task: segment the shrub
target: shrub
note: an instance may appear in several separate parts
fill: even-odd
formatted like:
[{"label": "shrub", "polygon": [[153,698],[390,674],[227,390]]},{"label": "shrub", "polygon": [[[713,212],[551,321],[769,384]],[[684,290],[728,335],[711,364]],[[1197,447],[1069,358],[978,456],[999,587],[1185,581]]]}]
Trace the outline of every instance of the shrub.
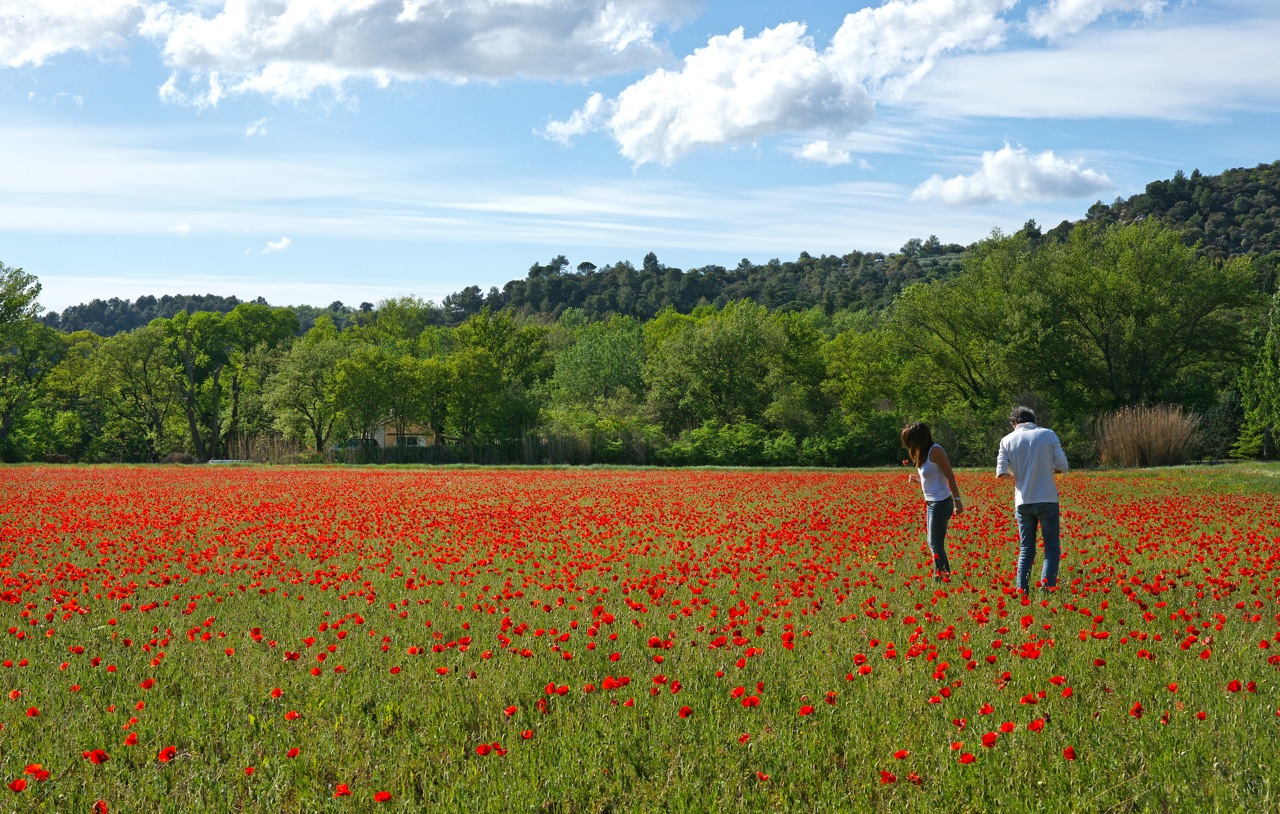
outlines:
[{"label": "shrub", "polygon": [[1167,466],[1186,463],[1197,441],[1199,420],[1195,415],[1184,413],[1181,407],[1168,405],[1123,408],[1098,421],[1098,442],[1101,459],[1104,464],[1126,467]]},{"label": "shrub", "polygon": [[162,463],[169,464],[193,464],[195,460],[193,456],[185,452],[171,452],[162,459]]}]

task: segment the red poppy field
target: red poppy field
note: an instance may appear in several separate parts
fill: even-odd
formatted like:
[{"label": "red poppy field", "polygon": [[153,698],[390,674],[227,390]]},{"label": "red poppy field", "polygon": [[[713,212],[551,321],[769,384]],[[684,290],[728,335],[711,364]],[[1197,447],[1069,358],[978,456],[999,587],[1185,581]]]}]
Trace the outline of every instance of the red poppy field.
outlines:
[{"label": "red poppy field", "polygon": [[1012,588],[1016,547],[1010,487],[983,470],[958,474],[970,507],[948,535],[954,580],[934,583],[924,542],[923,503],[902,472],[32,467],[0,470],[0,811],[1019,811],[1277,811],[1280,800],[1280,469],[1252,467],[1070,475],[1064,482],[1061,589],[1023,599]]}]

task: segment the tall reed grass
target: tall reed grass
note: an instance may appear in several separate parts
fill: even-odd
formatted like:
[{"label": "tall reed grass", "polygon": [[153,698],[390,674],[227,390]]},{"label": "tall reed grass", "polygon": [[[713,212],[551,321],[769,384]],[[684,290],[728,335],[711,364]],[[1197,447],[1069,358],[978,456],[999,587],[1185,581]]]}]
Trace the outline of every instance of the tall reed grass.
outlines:
[{"label": "tall reed grass", "polygon": [[1125,467],[1171,466],[1185,463],[1190,458],[1199,430],[1199,418],[1173,405],[1154,405],[1123,408],[1098,420],[1097,432],[1100,456],[1102,464]]}]

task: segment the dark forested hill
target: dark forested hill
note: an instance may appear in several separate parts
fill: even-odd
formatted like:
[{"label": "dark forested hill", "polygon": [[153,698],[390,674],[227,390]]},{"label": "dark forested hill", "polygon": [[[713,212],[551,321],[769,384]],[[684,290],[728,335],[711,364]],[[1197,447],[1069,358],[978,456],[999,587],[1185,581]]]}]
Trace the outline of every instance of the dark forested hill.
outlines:
[{"label": "dark forested hill", "polygon": [[[593,322],[617,313],[647,320],[667,306],[686,313],[701,305],[719,305],[748,298],[772,310],[877,311],[885,308],[902,289],[914,282],[947,276],[960,269],[968,247],[941,243],[937,237],[911,240],[896,253],[862,252],[814,257],[804,252],[796,260],[755,263],[744,258],[733,268],[714,265],[684,270],[662,264],[654,253],[647,254],[638,268],[626,260],[602,266],[585,261],[572,268],[564,255],[532,266],[525,277],[485,291],[470,285],[439,303],[438,324],[459,324],[485,307],[556,317],[568,308],[581,309]],[[1259,291],[1274,291],[1280,262],[1280,166],[1280,162],[1230,170],[1214,176],[1178,171],[1171,180],[1152,181],[1143,193],[1090,207],[1084,219],[1093,222],[1130,222],[1151,218],[1176,229],[1212,260],[1247,254],[1255,259]],[[129,300],[96,300],[44,315],[45,324],[65,331],[88,330],[105,336],[136,328],[158,317],[170,317],[182,310],[228,312],[241,302],[236,297],[170,295]],[[357,311],[338,302],[325,308],[293,306],[304,332],[320,314],[329,314],[340,327],[358,317]],[[1042,234],[1032,220],[1023,229],[1035,238],[1053,241],[1066,236],[1074,223],[1066,221]],[[373,308],[364,302],[361,311]]]}]

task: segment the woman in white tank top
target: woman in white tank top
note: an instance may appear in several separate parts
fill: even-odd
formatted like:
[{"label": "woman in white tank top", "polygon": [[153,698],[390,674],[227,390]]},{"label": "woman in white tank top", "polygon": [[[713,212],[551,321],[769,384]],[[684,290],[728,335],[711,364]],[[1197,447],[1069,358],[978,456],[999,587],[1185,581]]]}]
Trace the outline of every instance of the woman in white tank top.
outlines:
[{"label": "woman in white tank top", "polygon": [[951,516],[963,514],[963,505],[957,484],[945,450],[933,442],[929,427],[921,421],[907,425],[902,431],[901,441],[918,473],[909,475],[909,482],[920,483],[927,507],[926,516],[927,540],[933,558],[935,579],[949,579],[951,570],[946,550],[945,539]]}]

